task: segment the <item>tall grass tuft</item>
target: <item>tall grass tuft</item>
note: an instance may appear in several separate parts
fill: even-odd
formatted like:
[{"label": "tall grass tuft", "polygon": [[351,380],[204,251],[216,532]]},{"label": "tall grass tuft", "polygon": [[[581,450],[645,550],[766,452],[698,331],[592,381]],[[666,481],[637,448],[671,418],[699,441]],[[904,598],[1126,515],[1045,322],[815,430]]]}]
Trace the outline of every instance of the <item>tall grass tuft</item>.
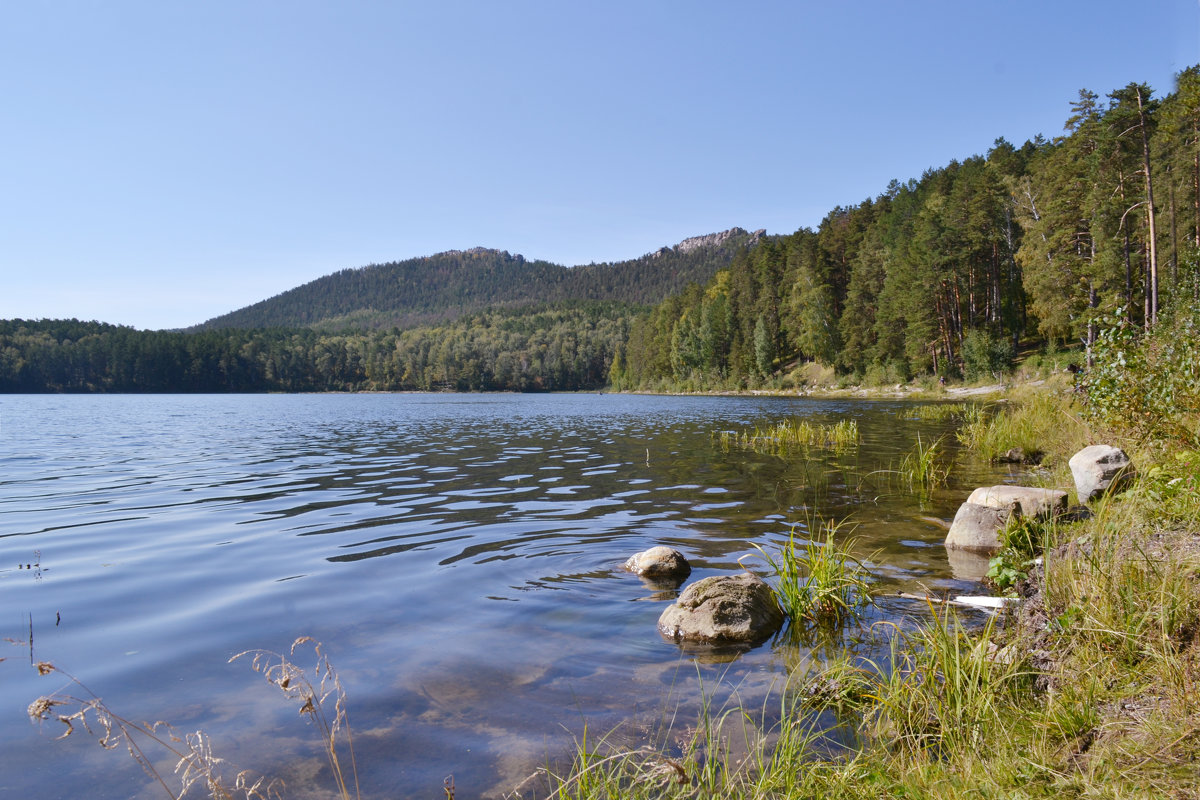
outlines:
[{"label": "tall grass tuft", "polygon": [[1019,448],[1026,453],[1042,452],[1050,454],[1073,453],[1090,443],[1088,427],[1079,417],[1077,408],[1070,397],[1043,392],[1014,394],[1013,402],[999,407],[970,406],[956,435],[961,443],[986,460],[996,461],[1008,451]]},{"label": "tall grass tuft", "polygon": [[[625,800],[665,800],[669,798],[798,798],[814,796],[812,792],[828,786],[829,767],[816,760],[827,753],[822,744],[825,731],[792,693],[780,693],[780,708],[770,715],[767,703],[756,712],[749,712],[736,701],[736,692],[726,704],[717,708],[703,689],[698,717],[682,730],[665,730],[650,743],[637,747],[620,746],[608,736],[594,738],[587,730],[575,741],[576,757],[562,772],[547,768],[540,771],[547,787],[543,794],[527,794],[520,788],[508,796],[514,800],[531,796],[551,800],[574,798],[621,798]],[[779,722],[766,721],[774,715]]]},{"label": "tall grass tuft", "polygon": [[977,635],[969,634],[953,610],[940,610],[930,603],[930,621],[913,631],[899,632],[893,638],[889,666],[878,668],[865,710],[864,729],[868,734],[908,753],[928,752],[942,758],[947,753],[969,751],[983,746],[1024,700],[1033,684],[1033,673],[1019,661],[997,658],[990,644],[993,620]]},{"label": "tall grass tuft", "polygon": [[907,483],[910,490],[924,497],[928,497],[935,488],[945,484],[948,476],[948,470],[940,461],[942,437],[926,445],[918,432],[916,445],[901,461],[899,472]]},{"label": "tall grass tuft", "polygon": [[715,436],[724,450],[747,449],[766,454],[779,455],[793,450],[817,447],[842,453],[858,446],[861,439],[856,420],[844,419],[832,425],[815,424],[803,419],[790,419],[764,428],[756,426],[753,430],[744,430],[738,433],[723,431]]},{"label": "tall grass tuft", "polygon": [[820,520],[813,538],[797,544],[794,527],[790,530],[787,542],[770,550],[758,545],[753,546],[775,575],[773,588],[781,605],[793,624],[835,623],[857,616],[863,607],[870,602],[870,589],[862,563],[852,555],[848,545],[834,541],[839,526],[836,522]]}]

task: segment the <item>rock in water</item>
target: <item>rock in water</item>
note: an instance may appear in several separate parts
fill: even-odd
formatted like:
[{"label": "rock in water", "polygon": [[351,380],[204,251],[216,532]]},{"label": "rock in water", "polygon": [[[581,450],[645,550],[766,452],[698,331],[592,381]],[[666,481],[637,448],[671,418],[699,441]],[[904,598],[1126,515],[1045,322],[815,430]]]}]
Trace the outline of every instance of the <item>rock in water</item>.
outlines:
[{"label": "rock in water", "polygon": [[1074,478],[1079,501],[1084,504],[1108,492],[1118,492],[1131,482],[1136,475],[1136,471],[1131,461],[1123,450],[1107,445],[1093,445],[1080,450],[1068,461]]},{"label": "rock in water", "polygon": [[691,567],[685,557],[677,550],[664,546],[657,546],[631,556],[625,563],[625,568],[642,577],[654,580],[683,580],[691,573]]},{"label": "rock in water", "polygon": [[1044,456],[1041,450],[1027,451],[1020,447],[1016,447],[1008,450],[1004,453],[997,456],[995,460],[1000,463],[1027,464],[1039,464]]},{"label": "rock in water", "polygon": [[999,531],[1004,528],[1015,507],[998,508],[971,502],[965,502],[960,506],[945,540],[945,546],[949,548],[979,551],[991,551],[999,548]]},{"label": "rock in water", "polygon": [[980,551],[996,550],[1000,547],[999,533],[1013,515],[1037,519],[1059,516],[1067,511],[1067,493],[1063,491],[1030,487],[1000,485],[976,488],[959,509],[944,542],[947,547]]},{"label": "rock in water", "polygon": [[688,642],[715,644],[762,642],[778,631],[784,622],[785,616],[770,586],[753,574],[743,573],[735,576],[716,576],[703,579],[687,587],[676,602],[664,610],[658,621],[659,632],[677,643]]}]

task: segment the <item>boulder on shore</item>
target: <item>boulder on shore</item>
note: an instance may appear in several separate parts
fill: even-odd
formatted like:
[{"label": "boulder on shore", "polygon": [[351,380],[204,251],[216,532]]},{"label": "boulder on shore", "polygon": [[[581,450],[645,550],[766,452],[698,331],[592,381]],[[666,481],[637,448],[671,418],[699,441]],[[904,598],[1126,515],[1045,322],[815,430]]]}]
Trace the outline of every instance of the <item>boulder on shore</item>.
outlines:
[{"label": "boulder on shore", "polygon": [[1079,502],[1086,503],[1109,492],[1117,492],[1126,487],[1136,477],[1136,470],[1129,458],[1122,449],[1106,445],[1092,445],[1081,450],[1071,457],[1069,463],[1075,483]]},{"label": "boulder on shore", "polygon": [[1043,519],[1065,513],[1067,509],[1067,491],[1008,485],[975,488],[966,502],[981,505],[996,509],[1006,509],[1017,503],[1019,516]]},{"label": "boulder on shore", "polygon": [[1013,516],[1040,519],[1059,516],[1067,512],[1067,495],[1066,491],[1028,487],[1001,485],[977,488],[959,508],[945,540],[945,547],[979,551],[993,551],[1000,547],[999,533]]},{"label": "boulder on shore", "polygon": [[686,588],[675,603],[663,611],[658,622],[659,631],[666,637],[677,643],[689,642],[706,644],[759,643],[766,640],[782,627],[785,616],[770,586],[757,576],[747,572],[738,575],[709,577],[696,582]]},{"label": "boulder on shore", "polygon": [[625,567],[639,576],[652,580],[673,580],[682,581],[691,573],[691,565],[679,550],[664,546],[656,546],[630,557],[625,563]]}]

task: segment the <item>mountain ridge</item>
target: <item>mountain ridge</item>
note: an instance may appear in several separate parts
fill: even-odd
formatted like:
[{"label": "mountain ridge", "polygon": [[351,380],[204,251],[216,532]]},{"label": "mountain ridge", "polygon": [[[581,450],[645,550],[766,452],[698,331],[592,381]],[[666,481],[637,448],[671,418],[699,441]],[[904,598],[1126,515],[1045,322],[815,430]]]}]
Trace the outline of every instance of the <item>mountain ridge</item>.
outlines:
[{"label": "mountain ridge", "polygon": [[404,260],[343,269],[207,321],[191,330],[238,328],[299,327],[362,329],[401,328],[452,321],[461,315],[487,309],[570,301],[613,301],[634,306],[652,306],[691,283],[703,283],[730,263],[738,249],[754,246],[766,236],[765,228],[752,232],[737,226],[720,232],[696,236],[630,260],[568,267],[493,248],[479,247],[449,251]]}]

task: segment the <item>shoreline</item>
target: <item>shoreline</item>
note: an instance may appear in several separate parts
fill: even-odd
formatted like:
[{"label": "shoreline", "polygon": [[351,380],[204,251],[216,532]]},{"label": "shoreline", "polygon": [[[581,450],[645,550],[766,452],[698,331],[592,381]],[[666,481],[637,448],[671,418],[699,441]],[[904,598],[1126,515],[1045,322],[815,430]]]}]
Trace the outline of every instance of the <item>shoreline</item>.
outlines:
[{"label": "shoreline", "polygon": [[[962,797],[1195,797],[1200,781],[1200,564],[1200,453],[1194,444],[1139,438],[1130,431],[1105,431],[1084,422],[1065,382],[1042,379],[975,387],[955,387],[936,394],[860,388],[798,395],[829,398],[951,400],[1025,390],[987,422],[992,445],[1033,429],[1051,464],[1048,480],[1068,483],[1067,459],[1082,446],[1108,441],[1128,448],[1139,478],[1120,494],[1100,498],[1075,520],[1025,523],[1004,534],[1007,542],[991,563],[1013,571],[998,578],[1019,601],[1018,609],[995,616],[982,628],[964,623],[952,608],[931,600],[927,614],[913,614],[914,625],[891,631],[894,669],[860,660],[851,652],[831,654],[817,667],[794,676],[796,704],[788,708],[771,744],[762,738],[757,751],[700,787],[711,795],[734,798],[903,797],[950,800]],[[601,786],[629,785],[655,759],[671,759],[682,775],[705,775],[711,741],[683,754],[616,753],[593,790],[554,794],[589,799],[609,796]],[[851,731],[851,745],[832,754],[812,720],[832,714],[836,728]],[[751,391],[702,394],[797,397],[794,391]],[[681,792],[636,791],[626,795],[637,798],[692,796]],[[719,729],[723,718],[692,723],[702,730]],[[575,770],[599,766],[580,755]]]}]

